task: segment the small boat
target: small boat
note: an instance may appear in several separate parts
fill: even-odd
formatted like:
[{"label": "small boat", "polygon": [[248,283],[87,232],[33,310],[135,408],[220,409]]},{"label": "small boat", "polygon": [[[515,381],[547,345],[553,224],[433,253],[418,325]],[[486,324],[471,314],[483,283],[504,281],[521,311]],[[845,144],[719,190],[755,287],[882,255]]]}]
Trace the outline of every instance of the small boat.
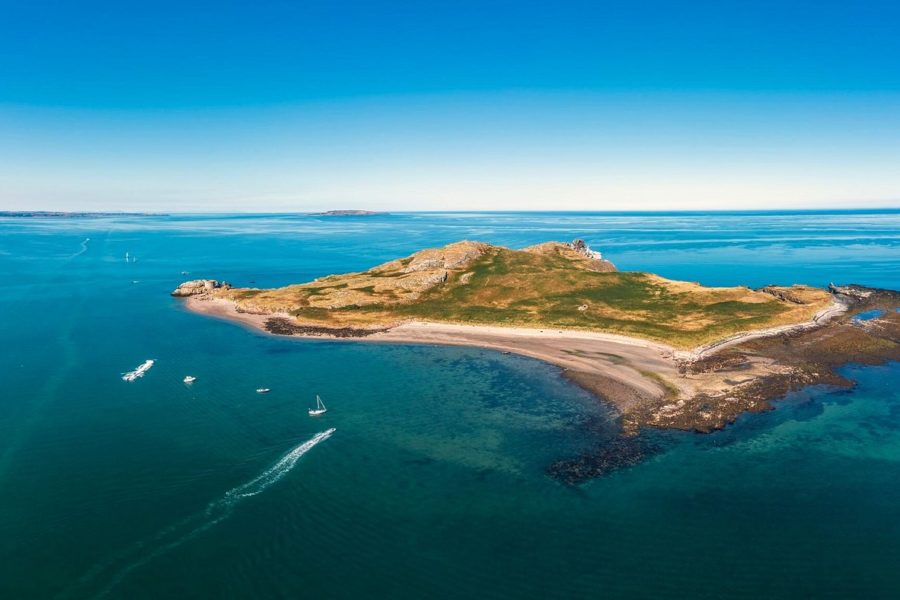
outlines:
[{"label": "small boat", "polygon": [[134,370],[127,373],[123,374],[122,379],[125,381],[131,382],[135,380],[144,376],[144,375],[156,362],[152,359],[148,359]]},{"label": "small boat", "polygon": [[256,393],[262,394],[267,393],[271,391],[269,388],[258,388],[257,390],[256,388]]},{"label": "small boat", "polygon": [[196,381],[196,377],[188,375],[182,381],[186,384],[190,384]]},{"label": "small boat", "polygon": [[319,396],[317,394],[316,398],[317,402],[317,407],[314,409],[308,409],[308,414],[311,416],[319,416],[327,412],[327,409]]}]

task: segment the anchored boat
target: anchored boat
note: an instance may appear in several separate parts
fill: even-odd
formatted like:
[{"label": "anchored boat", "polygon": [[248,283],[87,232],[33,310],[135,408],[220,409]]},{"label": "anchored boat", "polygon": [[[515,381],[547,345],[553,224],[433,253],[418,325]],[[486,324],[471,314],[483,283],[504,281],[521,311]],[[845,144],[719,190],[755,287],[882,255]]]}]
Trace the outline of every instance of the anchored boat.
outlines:
[{"label": "anchored boat", "polygon": [[185,384],[190,384],[196,381],[196,377],[188,375],[183,380]]},{"label": "anchored boat", "polygon": [[317,402],[317,406],[315,409],[309,408],[307,413],[311,416],[319,416],[327,412],[327,409],[319,396],[317,394],[316,398]]},{"label": "anchored boat", "polygon": [[257,387],[256,392],[261,394],[270,392],[271,390],[268,388],[258,388]]}]

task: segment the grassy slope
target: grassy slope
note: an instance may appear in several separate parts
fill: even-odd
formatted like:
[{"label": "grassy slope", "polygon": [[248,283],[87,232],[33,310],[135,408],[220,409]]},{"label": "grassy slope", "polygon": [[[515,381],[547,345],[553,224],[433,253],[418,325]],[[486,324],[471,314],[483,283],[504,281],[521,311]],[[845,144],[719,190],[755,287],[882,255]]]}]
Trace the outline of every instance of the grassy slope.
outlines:
[{"label": "grassy slope", "polygon": [[[329,277],[312,283],[273,290],[230,290],[227,295],[239,303],[252,301],[254,309],[290,311],[302,322],[332,326],[389,325],[405,320],[418,320],[497,325],[575,329],[611,332],[657,340],[679,347],[692,347],[741,331],[804,321],[832,301],[826,291],[807,288],[790,288],[792,294],[805,302],[800,305],[744,288],[707,288],[694,284],[670,281],[650,274],[635,272],[595,272],[566,256],[554,253],[534,253],[494,247],[465,267],[449,271],[448,280],[413,299],[406,297],[399,301],[396,291],[380,288],[377,292],[371,280],[390,282],[394,272],[366,273]],[[349,286],[364,301],[337,308],[318,306],[317,299],[339,292],[344,294]]]}]

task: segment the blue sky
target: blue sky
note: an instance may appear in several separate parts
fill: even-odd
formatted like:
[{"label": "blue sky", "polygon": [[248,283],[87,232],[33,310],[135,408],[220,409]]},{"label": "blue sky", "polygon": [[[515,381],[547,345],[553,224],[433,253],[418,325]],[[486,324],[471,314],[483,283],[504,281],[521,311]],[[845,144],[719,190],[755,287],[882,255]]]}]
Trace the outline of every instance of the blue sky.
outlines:
[{"label": "blue sky", "polygon": [[266,2],[0,2],[0,209],[143,210],[313,210],[348,207],[396,210],[545,209],[587,210],[900,206],[900,3],[878,2]]}]

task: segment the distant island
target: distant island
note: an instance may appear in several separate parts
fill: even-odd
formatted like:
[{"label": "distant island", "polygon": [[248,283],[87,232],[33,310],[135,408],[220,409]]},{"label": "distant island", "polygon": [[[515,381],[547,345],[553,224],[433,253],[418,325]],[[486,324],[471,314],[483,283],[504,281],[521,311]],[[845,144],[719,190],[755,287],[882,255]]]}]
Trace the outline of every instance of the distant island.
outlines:
[{"label": "distant island", "polygon": [[[770,401],[807,384],[851,385],[834,370],[847,362],[874,363],[900,359],[900,293],[851,285],[821,289],[807,286],[725,287],[712,288],[640,272],[622,272],[579,239],[571,243],[549,242],[517,250],[480,242],[462,241],[381,264],[363,272],[327,276],[311,282],[274,289],[237,288],[215,280],[198,280],[182,283],[172,294],[186,299],[189,310],[237,321],[276,335],[347,338],[383,343],[418,343],[477,346],[534,357],[561,367],[568,378],[614,405],[620,411],[623,433],[631,436],[646,427],[674,428],[708,432],[727,425],[743,412],[769,409]],[[567,465],[578,473],[603,468],[594,464]]]},{"label": "distant island", "polygon": [[54,211],[0,211],[0,218],[85,218],[108,217],[139,216],[168,216],[164,213],[123,212],[76,212]]},{"label": "distant island", "polygon": [[333,210],[316,213],[311,213],[311,216],[364,216],[383,215],[388,213],[375,211],[348,209],[341,210]]}]

